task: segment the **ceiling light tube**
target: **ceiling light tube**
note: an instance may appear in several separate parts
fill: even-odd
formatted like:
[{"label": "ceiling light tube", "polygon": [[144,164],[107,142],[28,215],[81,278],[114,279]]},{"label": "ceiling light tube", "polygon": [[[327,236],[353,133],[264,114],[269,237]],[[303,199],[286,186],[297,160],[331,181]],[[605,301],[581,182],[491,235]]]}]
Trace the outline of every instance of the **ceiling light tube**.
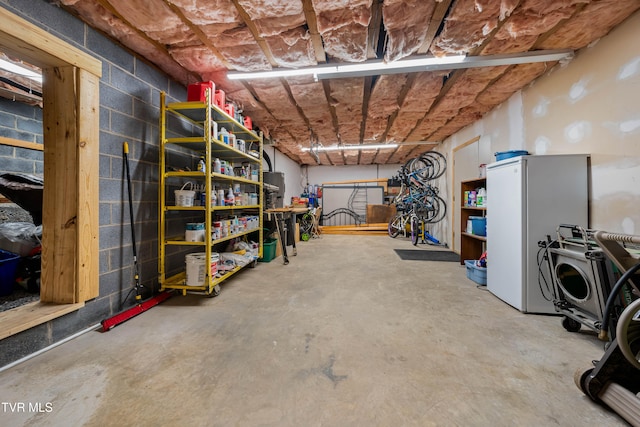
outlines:
[{"label": "ceiling light tube", "polygon": [[331,64],[330,66],[293,69],[278,69],[269,71],[247,72],[239,72],[233,73],[231,72],[226,75],[229,80],[243,80],[252,79],[269,78],[290,77],[306,75],[319,75],[325,73],[333,73],[337,72],[337,66]]},{"label": "ceiling light tube", "polygon": [[40,83],[42,82],[42,75],[11,62],[7,61],[3,59],[0,59],[0,68],[12,73],[31,79]]},{"label": "ceiling light tube", "polygon": [[556,61],[569,58],[573,55],[573,51],[569,49],[562,50],[545,50],[520,53],[466,57],[462,55],[438,57],[418,57],[390,62],[385,62],[380,60],[368,61],[361,63],[330,64],[313,67],[293,69],[277,69],[268,71],[247,73],[237,72],[231,72],[226,75],[228,79],[233,80],[284,77],[311,75],[318,79],[350,77],[360,77],[376,75],[423,72],[438,70],[447,70],[493,66],[499,66],[529,63]]},{"label": "ceiling light tube", "polygon": [[388,144],[365,144],[343,145],[321,146],[307,147],[303,147],[302,150],[306,152],[313,151],[313,152],[320,151],[329,151],[352,150],[369,150],[386,149],[390,149],[397,148],[399,144],[393,143]]},{"label": "ceiling light tube", "polygon": [[[465,55],[459,55],[455,56],[435,57],[424,57],[390,62],[378,61],[370,61],[362,63],[347,64],[341,65],[336,65],[337,71],[339,73],[355,73],[365,71],[380,71],[383,73],[388,70],[403,69],[417,67],[424,67],[436,65],[445,65],[456,64],[464,61],[466,57]],[[328,72],[323,73],[327,74]]]}]

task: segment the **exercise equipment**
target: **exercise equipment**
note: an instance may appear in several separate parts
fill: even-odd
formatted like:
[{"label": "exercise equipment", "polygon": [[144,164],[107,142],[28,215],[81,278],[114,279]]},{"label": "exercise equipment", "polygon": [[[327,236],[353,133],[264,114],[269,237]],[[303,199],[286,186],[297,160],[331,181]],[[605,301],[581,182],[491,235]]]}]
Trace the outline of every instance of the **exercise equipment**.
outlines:
[{"label": "exercise equipment", "polygon": [[[600,332],[607,300],[611,294],[611,286],[614,280],[612,263],[607,257],[604,251],[593,238],[594,231],[585,229],[576,225],[560,224],[556,230],[557,237],[554,241],[540,242],[540,246],[545,249],[553,285],[554,305],[557,312],[563,315],[562,325],[569,332],[578,332],[582,324],[596,332]],[[622,310],[618,308],[618,300],[611,303],[616,305],[616,314]],[[613,322],[613,329],[609,332],[611,336],[615,335],[615,322]]]},{"label": "exercise equipment", "polygon": [[593,400],[609,407],[633,426],[640,426],[640,274],[640,258],[627,246],[640,244],[640,236],[610,233],[598,231],[593,234],[594,240],[623,274],[612,288],[604,311],[600,334],[601,339],[606,337],[614,299],[626,283],[630,286],[633,301],[624,308],[617,321],[615,336],[600,360],[594,362],[594,366],[576,371],[574,378],[577,387]]}]

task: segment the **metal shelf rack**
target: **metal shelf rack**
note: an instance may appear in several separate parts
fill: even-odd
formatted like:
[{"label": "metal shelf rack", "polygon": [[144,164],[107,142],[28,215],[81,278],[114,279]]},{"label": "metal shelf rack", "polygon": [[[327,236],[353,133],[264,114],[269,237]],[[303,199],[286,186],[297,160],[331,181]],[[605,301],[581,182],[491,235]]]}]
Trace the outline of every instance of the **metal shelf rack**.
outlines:
[{"label": "metal shelf rack", "polygon": [[[211,254],[225,242],[250,235],[255,235],[258,242],[258,254],[250,265],[255,266],[257,259],[263,256],[263,185],[262,154],[263,140],[262,135],[250,130],[235,120],[211,102],[212,96],[207,90],[204,102],[185,102],[167,103],[165,92],[160,93],[159,216],[159,282],[161,290],[172,289],[180,290],[185,296],[187,292],[202,293],[208,296],[215,296],[220,292],[219,284],[228,279],[246,266],[237,266],[220,276],[211,277],[210,268],[205,268],[205,281],[200,287],[187,283],[185,270],[171,275],[167,270],[167,247],[183,247],[187,249],[200,249],[205,255],[204,260],[211,260]],[[229,186],[239,183],[247,188],[253,188],[258,197],[258,204],[223,206],[210,206],[214,184]],[[168,190],[171,184],[182,180],[191,180],[204,184],[204,198],[207,202],[205,206],[177,206],[168,204]],[[258,217],[258,227],[234,233],[212,240],[214,214],[222,215],[226,213],[235,214],[249,213]],[[204,221],[204,241],[186,241],[184,236],[177,235],[174,227],[170,227],[167,215],[181,213],[186,217],[198,217]],[[195,171],[169,170],[167,155],[171,148],[191,151],[204,158],[205,164],[205,172]],[[241,163],[249,164],[258,170],[258,180],[213,172],[212,162],[216,157],[234,165]],[[212,135],[212,127],[214,122],[245,141],[247,152],[243,151],[224,143]],[[180,124],[177,131],[173,128],[176,123]],[[184,222],[192,222],[185,218]]]}]

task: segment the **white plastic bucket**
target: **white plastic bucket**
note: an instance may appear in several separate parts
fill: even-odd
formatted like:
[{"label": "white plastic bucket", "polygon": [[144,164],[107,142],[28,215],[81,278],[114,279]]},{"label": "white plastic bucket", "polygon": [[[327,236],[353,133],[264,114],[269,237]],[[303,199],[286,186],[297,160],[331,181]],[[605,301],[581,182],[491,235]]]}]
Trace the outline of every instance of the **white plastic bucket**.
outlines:
[{"label": "white plastic bucket", "polygon": [[[186,286],[205,286],[206,264],[205,262],[206,258],[206,253],[202,253],[197,253],[187,254],[185,258],[186,268]],[[219,258],[219,253],[211,253],[210,270],[210,276],[215,277],[217,270],[217,265]]]},{"label": "white plastic bucket", "polygon": [[[187,182],[182,186],[180,190],[174,190],[176,206],[189,207],[194,206],[195,191],[193,191],[193,182]],[[185,188],[188,184],[190,186],[190,190],[185,190]]]},{"label": "white plastic bucket", "polygon": [[200,242],[204,241],[205,233],[205,223],[187,223],[185,233],[185,241],[192,242]]}]

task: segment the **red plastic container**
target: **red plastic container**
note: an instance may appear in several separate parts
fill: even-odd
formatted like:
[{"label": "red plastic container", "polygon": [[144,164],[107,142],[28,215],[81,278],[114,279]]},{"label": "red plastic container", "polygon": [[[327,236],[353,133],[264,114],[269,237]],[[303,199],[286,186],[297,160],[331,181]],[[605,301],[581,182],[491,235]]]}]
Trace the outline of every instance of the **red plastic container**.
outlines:
[{"label": "red plastic container", "polygon": [[224,110],[226,102],[225,92],[222,90],[215,90],[215,94],[214,101],[215,105]]},{"label": "red plastic container", "polygon": [[206,82],[201,82],[193,84],[188,85],[187,92],[187,101],[190,102],[194,101],[201,102],[206,102],[206,89],[210,89],[210,97],[216,92],[215,87],[215,83],[211,81]]},{"label": "red plastic container", "polygon": [[225,106],[225,111],[230,117],[234,118],[235,116],[234,105],[232,104],[227,103]]},{"label": "red plastic container", "polygon": [[252,130],[252,121],[250,117],[249,116],[245,116],[244,119],[244,125],[248,130]]}]

